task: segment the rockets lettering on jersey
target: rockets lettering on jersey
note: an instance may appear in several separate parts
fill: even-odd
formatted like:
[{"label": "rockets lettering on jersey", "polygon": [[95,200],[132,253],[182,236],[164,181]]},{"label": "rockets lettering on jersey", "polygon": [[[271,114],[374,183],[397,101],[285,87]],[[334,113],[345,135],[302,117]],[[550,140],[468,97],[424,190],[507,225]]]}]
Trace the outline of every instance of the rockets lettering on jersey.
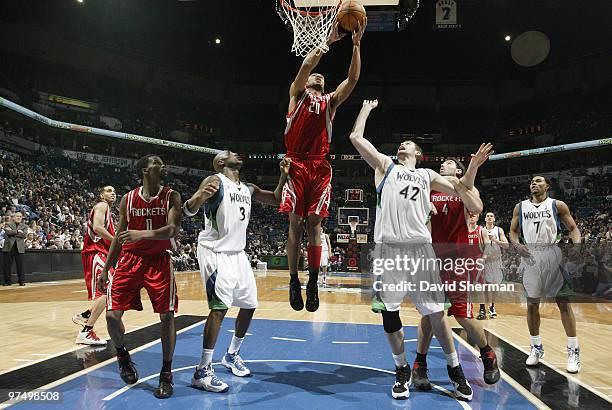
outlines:
[{"label": "rockets lettering on jersey", "polygon": [[326,155],[329,151],[329,146],[332,136],[331,98],[332,94],[326,94],[321,96],[317,96],[305,90],[301,98],[292,113],[287,115],[287,125],[285,131],[285,143],[287,151],[299,154],[320,155]]}]

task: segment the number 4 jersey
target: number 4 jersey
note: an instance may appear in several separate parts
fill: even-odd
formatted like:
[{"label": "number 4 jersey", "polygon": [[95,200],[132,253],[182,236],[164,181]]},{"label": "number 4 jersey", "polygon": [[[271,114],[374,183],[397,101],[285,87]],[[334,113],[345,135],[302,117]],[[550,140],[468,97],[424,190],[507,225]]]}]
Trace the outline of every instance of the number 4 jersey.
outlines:
[{"label": "number 4 jersey", "polygon": [[218,191],[204,207],[206,222],[204,230],[200,232],[198,239],[199,245],[216,252],[239,252],[244,250],[246,243],[246,233],[251,211],[251,198],[252,192],[248,186],[241,182],[237,184],[219,172],[216,176],[220,179],[220,186]]},{"label": "number 4 jersey", "polygon": [[402,165],[391,164],[387,170],[385,176],[377,188],[377,212],[374,233],[375,243],[431,243],[431,236],[427,228],[426,223],[430,210],[430,175],[428,169],[410,169]]}]

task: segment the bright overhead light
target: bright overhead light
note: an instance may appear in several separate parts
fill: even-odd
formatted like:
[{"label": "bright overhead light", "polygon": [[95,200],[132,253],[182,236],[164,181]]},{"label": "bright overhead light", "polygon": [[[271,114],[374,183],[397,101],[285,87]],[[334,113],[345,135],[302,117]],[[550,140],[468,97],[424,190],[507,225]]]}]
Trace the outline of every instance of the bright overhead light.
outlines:
[{"label": "bright overhead light", "polygon": [[504,38],[506,42],[509,42],[511,40],[511,36],[510,35],[506,35]]},{"label": "bright overhead light", "polygon": [[220,38],[216,38],[215,40],[215,44],[221,44],[221,40]]},{"label": "bright overhead light", "polygon": [[78,3],[82,3],[85,1],[83,0],[77,0]]}]

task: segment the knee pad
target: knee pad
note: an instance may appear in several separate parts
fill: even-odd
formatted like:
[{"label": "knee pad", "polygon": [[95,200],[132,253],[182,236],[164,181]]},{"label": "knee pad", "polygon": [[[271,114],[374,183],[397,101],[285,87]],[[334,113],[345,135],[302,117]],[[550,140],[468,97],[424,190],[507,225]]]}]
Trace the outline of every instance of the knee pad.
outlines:
[{"label": "knee pad", "polygon": [[402,328],[402,323],[399,315],[399,311],[391,312],[386,311],[382,311],[383,325],[385,332],[390,334],[396,332]]}]

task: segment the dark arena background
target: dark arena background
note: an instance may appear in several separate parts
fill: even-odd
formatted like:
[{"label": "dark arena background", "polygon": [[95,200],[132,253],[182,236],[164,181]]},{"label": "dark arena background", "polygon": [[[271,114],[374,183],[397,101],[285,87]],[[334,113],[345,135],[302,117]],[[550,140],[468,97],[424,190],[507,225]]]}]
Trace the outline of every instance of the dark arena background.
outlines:
[{"label": "dark arena background", "polygon": [[[0,408],[90,409],[149,408],[324,409],[451,408],[476,409],[612,409],[612,353],[612,213],[612,2],[601,0],[566,1],[490,0],[364,0],[368,20],[364,33],[347,33],[333,44],[334,15],[350,1],[308,0],[62,0],[0,1],[0,285]],[[452,327],[452,344],[473,395],[466,401],[449,378],[452,358],[441,338],[434,338],[427,357],[428,392],[418,388],[420,309],[406,296],[395,331],[373,309],[372,246],[377,241],[376,222],[386,234],[400,229],[384,220],[386,187],[394,169],[406,169],[406,141],[417,143],[421,167],[443,174],[443,164],[468,166],[483,142],[494,146],[477,169],[474,184],[482,202],[475,225],[466,228],[470,213],[461,211],[459,224],[468,232],[498,226],[505,234],[476,236],[485,262],[488,248],[506,240],[496,264],[502,291],[468,294],[474,318],[440,317]],[[321,118],[324,138],[303,132],[297,140],[305,152],[290,152],[289,176],[280,197],[268,193],[268,205],[257,201],[262,191],[254,190],[248,214],[245,246],[226,254],[202,239],[202,231],[245,239],[236,226],[220,234],[234,217],[226,214],[241,186],[215,175],[213,157],[223,159],[222,173],[240,169],[240,180],[273,192],[279,180],[279,167],[300,118]],[[293,223],[269,201],[298,201],[326,177],[315,174],[299,193],[297,169],[328,160],[334,177],[317,205],[330,211],[323,220],[322,251],[313,251],[310,218]],[[127,232],[157,232],[159,240],[141,239],[142,243],[170,244],[159,255],[138,257],[141,264],[164,257],[166,281],[142,275],[127,248],[104,268],[114,249],[130,243],[121,232],[121,199],[133,215]],[[135,201],[145,208],[167,191],[143,193],[161,171],[163,184],[179,194],[182,211],[169,200],[161,208],[163,225],[136,227]],[[353,125],[366,100],[378,100],[361,135],[392,167],[375,172],[357,146],[359,127]],[[547,245],[559,250],[552,269],[569,293],[546,293],[537,307],[530,286],[548,287],[546,272],[535,273]],[[555,198],[548,218],[554,239],[530,242],[528,205],[538,214],[537,198]],[[399,210],[395,216],[411,231],[431,219],[430,229],[450,232],[452,223],[434,224],[448,212],[445,204],[434,216],[435,200],[426,191],[423,219]],[[142,311],[127,310],[118,333],[116,287],[123,271],[133,298],[142,297]],[[249,305],[225,306],[220,287],[235,277],[234,303],[248,291],[259,302],[247,331]],[[307,309],[290,307],[290,273],[295,262]],[[98,275],[109,269],[108,291],[88,302],[88,287],[95,292]],[[321,85],[307,83],[303,73],[323,73],[328,99],[313,96]],[[482,379],[492,356],[501,378],[492,385]],[[158,287],[166,286],[161,314],[148,300]],[[91,268],[88,240],[107,245]],[[123,372],[132,361],[139,374],[127,385]],[[210,334],[228,309],[216,345]],[[106,186],[115,187],[116,200],[100,199]],[[213,385],[226,382],[224,392],[214,392],[194,382]],[[168,339],[176,328],[176,347],[168,360]],[[396,335],[405,352],[398,354],[388,345]],[[138,160],[149,153],[162,159],[166,175],[153,159]],[[162,378],[173,392],[159,399]],[[311,310],[313,287],[318,288],[319,307]],[[93,226],[98,214],[109,241]],[[222,181],[220,188],[205,187],[202,181]],[[466,328],[478,328],[482,339],[472,338]],[[327,145],[330,151],[315,152],[315,143]],[[239,366],[250,368],[250,377],[241,377]],[[181,219],[168,235],[173,214]],[[395,197],[411,201],[407,189]],[[311,265],[323,253],[321,268]]]}]

